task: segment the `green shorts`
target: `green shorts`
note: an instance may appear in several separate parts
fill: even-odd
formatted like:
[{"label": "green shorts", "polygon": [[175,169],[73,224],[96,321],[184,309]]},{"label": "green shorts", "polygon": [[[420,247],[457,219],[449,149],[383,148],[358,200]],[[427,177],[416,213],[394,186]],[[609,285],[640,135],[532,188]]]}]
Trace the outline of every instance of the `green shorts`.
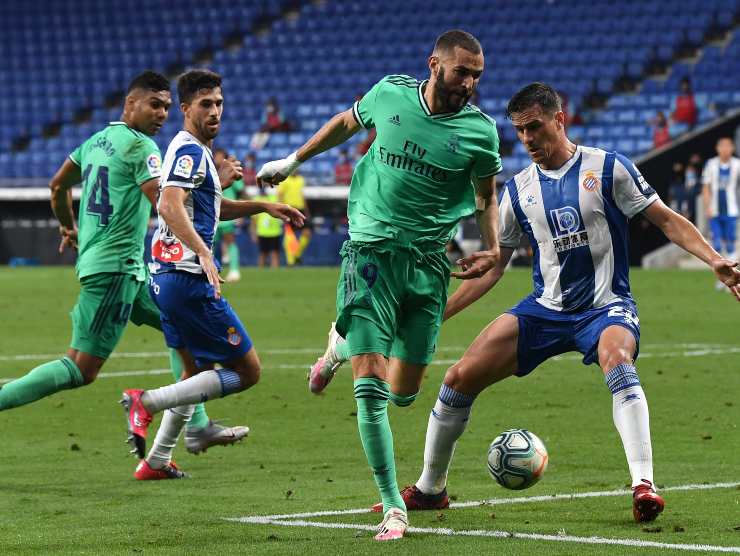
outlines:
[{"label": "green shorts", "polygon": [[219,240],[223,234],[229,233],[234,234],[237,228],[235,221],[219,221],[217,228],[217,232],[219,236]]},{"label": "green shorts", "polygon": [[342,263],[340,278],[337,289],[337,331],[347,339],[351,356],[366,353],[379,353],[387,357],[396,357],[407,363],[426,365],[432,360],[446,303],[450,272],[449,262],[443,249],[436,248],[427,251],[391,242],[370,243],[346,241],[341,249]]},{"label": "green shorts", "polygon": [[118,273],[100,273],[81,278],[81,289],[77,303],[70,314],[73,325],[72,348],[101,358],[107,359],[118,343],[129,320],[138,325],[145,324],[161,330],[159,311],[150,296],[147,282],[137,281],[135,275]]}]

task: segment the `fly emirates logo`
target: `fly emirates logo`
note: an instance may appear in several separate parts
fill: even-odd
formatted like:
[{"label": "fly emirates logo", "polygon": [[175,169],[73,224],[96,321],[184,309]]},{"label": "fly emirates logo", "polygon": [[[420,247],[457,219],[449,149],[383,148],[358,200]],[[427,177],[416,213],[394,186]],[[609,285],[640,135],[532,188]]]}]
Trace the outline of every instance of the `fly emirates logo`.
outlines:
[{"label": "fly emirates logo", "polygon": [[396,153],[392,152],[382,145],[378,149],[378,155],[379,161],[391,167],[422,176],[437,182],[445,182],[449,180],[449,172],[445,169],[433,165],[428,163],[423,160],[428,151],[427,149],[409,140],[404,140],[403,153]]}]

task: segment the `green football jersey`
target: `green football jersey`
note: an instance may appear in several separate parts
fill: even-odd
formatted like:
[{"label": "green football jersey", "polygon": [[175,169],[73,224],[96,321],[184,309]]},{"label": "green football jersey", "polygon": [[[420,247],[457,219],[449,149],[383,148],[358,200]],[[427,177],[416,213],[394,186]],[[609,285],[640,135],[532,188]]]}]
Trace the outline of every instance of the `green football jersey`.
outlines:
[{"label": "green football jersey", "polygon": [[70,154],[70,159],[80,167],[82,175],[82,188],[79,214],[78,255],[76,267],[78,278],[104,272],[135,274],[140,281],[146,276],[143,258],[144,240],[148,226],[151,206],[139,187],[145,182],[161,175],[161,158],[159,149],[150,137],[131,128],[122,122],[112,122],[106,128],[94,134]]},{"label": "green football jersey", "polygon": [[359,241],[398,240],[405,242],[446,242],[453,235],[459,220],[475,212],[474,180],[498,174],[502,169],[495,121],[473,106],[468,104],[456,113],[432,114],[423,96],[427,82],[402,75],[392,75],[384,78],[353,106],[354,116],[363,128],[376,128],[377,137],[368,152],[357,164],[351,182],[348,209],[351,239]]},{"label": "green football jersey", "polygon": [[231,186],[223,191],[223,197],[232,200],[239,200],[243,191],[244,191],[245,187],[244,180],[240,179],[233,182]]}]

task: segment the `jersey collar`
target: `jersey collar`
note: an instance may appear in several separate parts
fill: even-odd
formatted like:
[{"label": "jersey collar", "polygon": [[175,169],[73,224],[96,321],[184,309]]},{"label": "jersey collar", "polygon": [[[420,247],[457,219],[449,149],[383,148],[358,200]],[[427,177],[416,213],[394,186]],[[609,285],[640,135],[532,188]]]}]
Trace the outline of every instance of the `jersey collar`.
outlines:
[{"label": "jersey collar", "polygon": [[425,115],[433,119],[440,119],[450,117],[455,115],[460,112],[447,112],[443,113],[433,114],[426,101],[423,92],[428,82],[428,79],[420,82],[417,89],[419,102],[423,111],[424,111]]},{"label": "jersey collar", "polygon": [[538,171],[544,175],[553,179],[559,179],[568,172],[578,159],[581,154],[581,147],[579,144],[571,158],[567,161],[559,168],[555,170],[546,170],[542,168],[537,164],[535,164]]},{"label": "jersey collar", "polygon": [[212,153],[210,148],[206,145],[200,142],[196,137],[186,130],[182,129],[179,133],[184,134],[194,142],[205,149],[208,153],[208,154],[212,156]]}]

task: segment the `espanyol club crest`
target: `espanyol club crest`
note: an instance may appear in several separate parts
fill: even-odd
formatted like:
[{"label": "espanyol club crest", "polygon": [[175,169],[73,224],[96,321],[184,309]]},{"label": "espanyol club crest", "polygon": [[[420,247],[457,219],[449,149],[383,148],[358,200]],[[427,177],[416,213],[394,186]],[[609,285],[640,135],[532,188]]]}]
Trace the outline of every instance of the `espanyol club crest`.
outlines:
[{"label": "espanyol club crest", "polygon": [[242,340],[241,336],[237,333],[235,327],[229,327],[227,330],[227,339],[228,343],[234,346],[238,346]]},{"label": "espanyol club crest", "polygon": [[582,183],[584,189],[591,192],[597,189],[601,184],[599,178],[595,176],[592,172],[587,172]]}]

